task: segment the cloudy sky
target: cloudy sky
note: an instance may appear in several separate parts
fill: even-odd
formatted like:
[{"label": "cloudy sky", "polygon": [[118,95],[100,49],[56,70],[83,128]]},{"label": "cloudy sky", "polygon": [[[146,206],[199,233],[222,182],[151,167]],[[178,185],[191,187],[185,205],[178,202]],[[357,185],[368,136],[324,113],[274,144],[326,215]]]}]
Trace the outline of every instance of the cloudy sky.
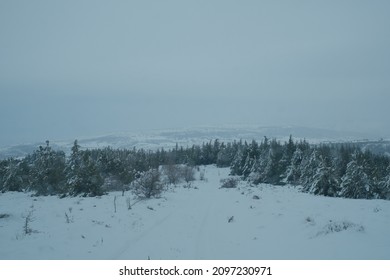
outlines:
[{"label": "cloudy sky", "polygon": [[143,0],[91,1],[73,0],[62,1],[46,0],[2,0],[0,7],[0,146],[35,141],[69,139],[119,132],[207,125],[248,124],[265,125],[294,125],[369,132],[379,136],[390,137],[390,16],[390,0],[330,0],[326,1],[304,0],[244,0],[240,1],[222,0]]}]

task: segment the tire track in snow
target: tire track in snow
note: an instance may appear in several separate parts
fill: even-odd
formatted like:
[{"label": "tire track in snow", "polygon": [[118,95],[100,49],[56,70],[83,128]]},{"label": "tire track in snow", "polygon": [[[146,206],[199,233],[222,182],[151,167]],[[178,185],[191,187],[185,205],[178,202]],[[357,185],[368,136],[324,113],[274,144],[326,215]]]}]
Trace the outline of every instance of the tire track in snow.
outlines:
[{"label": "tire track in snow", "polygon": [[140,233],[133,237],[127,240],[120,250],[118,250],[117,254],[116,252],[112,258],[113,259],[121,259],[121,255],[122,257],[126,252],[130,250],[133,245],[137,243],[143,239],[147,238],[150,233],[154,232],[154,230],[165,222],[172,216],[173,212],[172,210],[168,215],[166,215],[161,219],[156,222]]}]

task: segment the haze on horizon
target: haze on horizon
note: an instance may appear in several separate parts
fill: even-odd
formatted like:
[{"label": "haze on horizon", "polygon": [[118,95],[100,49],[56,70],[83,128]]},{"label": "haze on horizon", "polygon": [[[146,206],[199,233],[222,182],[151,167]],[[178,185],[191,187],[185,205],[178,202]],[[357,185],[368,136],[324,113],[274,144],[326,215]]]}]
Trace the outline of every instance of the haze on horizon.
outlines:
[{"label": "haze on horizon", "polygon": [[363,1],[321,1],[221,0],[207,1],[153,0],[125,1],[77,0],[61,1],[37,0],[0,1],[0,146],[36,141],[75,138],[116,132],[209,125],[241,124],[310,126],[332,129],[366,132],[379,137],[390,137],[390,128],[388,108],[390,103],[390,19],[388,15],[390,2],[385,0]]}]

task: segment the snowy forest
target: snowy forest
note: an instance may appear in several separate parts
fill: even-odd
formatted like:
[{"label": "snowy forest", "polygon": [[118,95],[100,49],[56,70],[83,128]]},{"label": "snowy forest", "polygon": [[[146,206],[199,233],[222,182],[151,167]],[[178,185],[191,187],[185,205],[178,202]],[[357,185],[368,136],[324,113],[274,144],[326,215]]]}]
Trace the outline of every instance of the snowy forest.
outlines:
[{"label": "snowy forest", "polygon": [[[216,140],[189,147],[176,146],[172,149],[145,150],[141,149],[114,149],[109,147],[96,149],[82,149],[76,140],[69,155],[51,148],[49,141],[34,152],[23,158],[10,158],[0,161],[0,191],[33,192],[37,195],[82,196],[99,196],[111,191],[121,191],[130,190],[139,196],[148,198],[159,195],[164,189],[164,183],[175,184],[182,180],[189,183],[194,179],[194,169],[201,165],[215,165],[219,167],[230,167],[230,175],[254,185],[264,183],[274,185],[296,185],[304,192],[318,195],[359,199],[390,199],[390,158],[385,155],[376,154],[349,143],[311,145],[304,140],[296,141],[290,136],[289,140],[283,143],[266,137],[260,142],[237,141],[226,143]],[[227,187],[234,187],[234,179],[230,182],[225,182]]]}]

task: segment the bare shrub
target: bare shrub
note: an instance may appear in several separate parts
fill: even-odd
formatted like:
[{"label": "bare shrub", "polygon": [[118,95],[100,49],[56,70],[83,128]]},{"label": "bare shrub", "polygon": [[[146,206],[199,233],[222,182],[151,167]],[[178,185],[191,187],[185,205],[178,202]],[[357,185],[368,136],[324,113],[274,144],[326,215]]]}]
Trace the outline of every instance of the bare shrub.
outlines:
[{"label": "bare shrub", "polygon": [[72,212],[73,208],[71,207],[69,207],[68,210],[68,212],[65,211],[65,219],[66,223],[73,223],[74,219],[73,218]]},{"label": "bare shrub", "polygon": [[127,209],[130,210],[132,209],[131,205],[131,201],[130,197],[127,197],[126,200]]},{"label": "bare shrub", "polygon": [[31,227],[31,222],[34,220],[33,215],[34,210],[30,210],[28,214],[25,217],[23,228],[23,233],[26,235],[28,235],[34,232],[35,232]]},{"label": "bare shrub", "polygon": [[191,183],[189,182],[195,181],[195,171],[193,167],[191,166],[184,166],[182,169],[182,175],[186,183]]},{"label": "bare shrub", "polygon": [[199,178],[201,181],[206,181],[205,174],[205,169],[202,169],[201,171],[200,169]]},{"label": "bare shrub", "polygon": [[182,176],[180,167],[178,165],[172,164],[168,164],[163,166],[162,165],[162,170],[167,179],[167,183],[170,184],[176,185],[177,184],[182,180]]}]

